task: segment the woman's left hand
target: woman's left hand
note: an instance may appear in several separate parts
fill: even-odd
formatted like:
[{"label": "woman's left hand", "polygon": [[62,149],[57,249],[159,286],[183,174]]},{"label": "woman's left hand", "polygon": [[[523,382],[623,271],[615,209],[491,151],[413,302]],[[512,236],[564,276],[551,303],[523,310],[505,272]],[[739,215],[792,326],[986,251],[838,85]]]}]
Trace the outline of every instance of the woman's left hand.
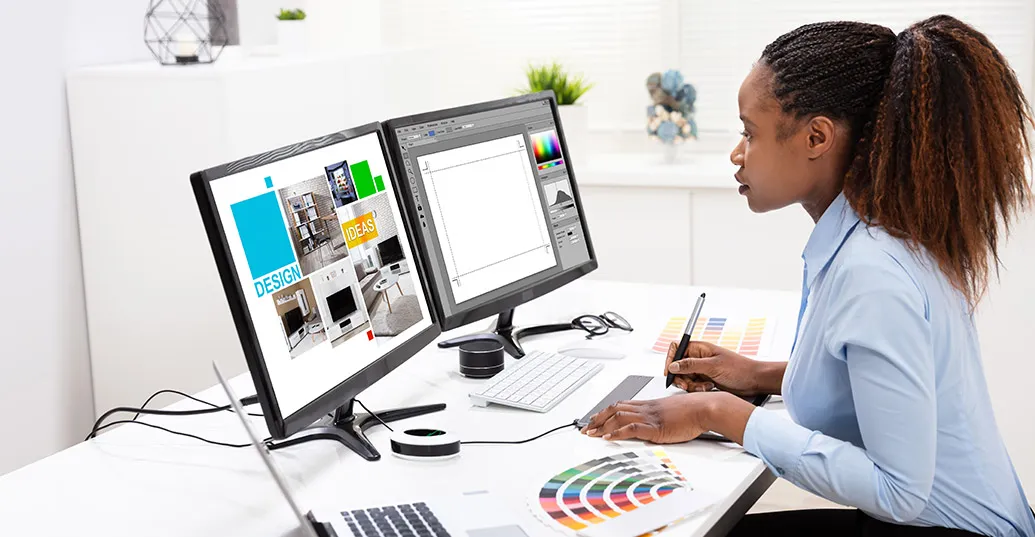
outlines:
[{"label": "woman's left hand", "polygon": [[655,400],[639,401],[625,401],[613,404],[592,417],[588,425],[581,431],[585,434],[610,440],[638,439],[660,444],[679,443],[688,441],[711,429],[706,423],[715,400],[716,393],[688,393]]}]

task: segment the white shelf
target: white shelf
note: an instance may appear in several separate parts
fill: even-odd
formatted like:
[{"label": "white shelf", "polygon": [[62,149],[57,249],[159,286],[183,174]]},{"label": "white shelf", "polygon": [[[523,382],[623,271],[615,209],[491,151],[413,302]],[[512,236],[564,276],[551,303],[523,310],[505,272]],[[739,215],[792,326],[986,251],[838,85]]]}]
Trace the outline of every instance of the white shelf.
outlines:
[{"label": "white shelf", "polygon": [[576,167],[576,177],[580,186],[605,186],[736,190],[739,186],[733,176],[737,169],[730,161],[728,153],[684,153],[673,163],[665,163],[663,152],[659,152],[592,154],[587,157],[585,165]]}]

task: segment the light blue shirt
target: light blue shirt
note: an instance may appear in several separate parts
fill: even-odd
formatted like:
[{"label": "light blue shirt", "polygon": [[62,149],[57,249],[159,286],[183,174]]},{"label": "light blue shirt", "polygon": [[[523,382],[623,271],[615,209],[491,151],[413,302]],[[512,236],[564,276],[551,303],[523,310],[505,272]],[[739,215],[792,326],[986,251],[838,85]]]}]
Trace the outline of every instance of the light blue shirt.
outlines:
[{"label": "light blue shirt", "polygon": [[805,264],[802,299],[795,342],[782,385],[782,394],[793,422],[766,409],[755,409],[744,432],[744,449],[762,459],[776,475],[829,500],[857,508],[880,520],[911,525],[957,528],[984,535],[1035,537],[1035,520],[996,425],[981,362],[977,333],[967,304],[928,256],[911,254],[904,243],[879,228],[862,223],[841,194],[824,213],[812,233],[803,253]]}]

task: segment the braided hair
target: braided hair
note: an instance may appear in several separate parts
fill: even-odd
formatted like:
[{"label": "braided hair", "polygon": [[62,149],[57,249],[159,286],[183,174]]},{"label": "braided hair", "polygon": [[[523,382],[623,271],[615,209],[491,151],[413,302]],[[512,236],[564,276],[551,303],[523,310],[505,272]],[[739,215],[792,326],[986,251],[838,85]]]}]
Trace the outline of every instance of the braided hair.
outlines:
[{"label": "braided hair", "polygon": [[912,25],[897,35],[883,26],[853,22],[826,22],[802,26],[776,39],[764,49],[760,63],[772,71],[771,88],[784,113],[797,120],[821,115],[846,123],[855,143],[844,181],[844,193],[850,205],[868,225],[877,225],[906,242],[913,251],[925,250],[973,308],[984,294],[991,268],[998,274],[1000,225],[1008,232],[1012,218],[1033,199],[1024,171],[1031,154],[1028,129],[1032,124],[1032,111],[1010,66],[986,36],[952,16],[938,15]]}]

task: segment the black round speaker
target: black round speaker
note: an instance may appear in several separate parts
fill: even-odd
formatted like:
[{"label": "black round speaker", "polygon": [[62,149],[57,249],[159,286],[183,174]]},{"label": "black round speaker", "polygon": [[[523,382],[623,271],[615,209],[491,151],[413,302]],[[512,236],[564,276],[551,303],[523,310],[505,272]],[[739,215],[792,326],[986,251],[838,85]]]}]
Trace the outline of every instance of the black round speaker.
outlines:
[{"label": "black round speaker", "polygon": [[462,375],[471,378],[489,378],[504,370],[504,352],[502,343],[495,341],[473,341],[459,345],[459,370]]}]

